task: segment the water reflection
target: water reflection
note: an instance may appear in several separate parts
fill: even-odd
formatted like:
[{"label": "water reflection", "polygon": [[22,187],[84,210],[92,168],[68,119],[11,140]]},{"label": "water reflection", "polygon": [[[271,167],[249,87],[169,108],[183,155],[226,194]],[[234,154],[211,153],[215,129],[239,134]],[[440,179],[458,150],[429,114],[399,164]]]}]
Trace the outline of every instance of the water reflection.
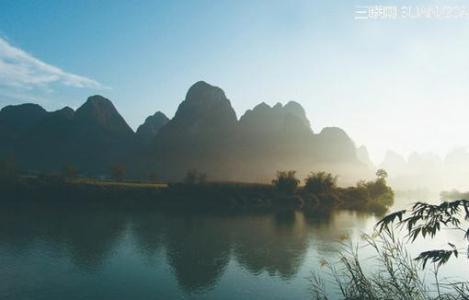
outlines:
[{"label": "water reflection", "polygon": [[285,279],[292,277],[298,269],[304,257],[307,247],[307,232],[300,214],[295,212],[285,212],[270,216],[259,218],[241,219],[236,221],[236,230],[234,234],[234,239],[233,250],[235,258],[241,265],[252,273],[257,274],[266,271],[271,275],[278,275]]},{"label": "water reflection", "polygon": [[164,276],[174,276],[180,289],[189,293],[204,293],[216,287],[231,262],[250,274],[256,276],[263,273],[288,281],[295,277],[305,260],[306,254],[311,247],[325,253],[334,249],[335,241],[345,232],[357,227],[356,218],[338,214],[317,216],[306,216],[299,212],[285,211],[274,214],[228,215],[191,213],[166,213],[155,211],[137,211],[107,210],[100,208],[86,208],[78,209],[37,207],[33,209],[18,208],[14,209],[9,208],[0,210],[0,255],[5,252],[11,255],[27,254],[34,255],[38,250],[37,242],[44,242],[54,249],[57,256],[66,256],[76,267],[89,273],[97,272],[114,262],[109,258],[123,247],[124,241],[129,241],[136,253],[131,253],[143,261],[151,261],[154,256],[162,257],[173,272]]},{"label": "water reflection", "polygon": [[178,281],[182,288],[189,291],[200,291],[212,287],[221,276],[229,260],[231,240],[231,235],[224,221],[217,218],[202,218],[199,216],[188,216],[172,221],[166,235],[166,245],[168,260],[169,264],[173,267]]},{"label": "water reflection", "polygon": [[348,241],[357,241],[363,233],[370,233],[372,228],[368,225],[374,225],[377,221],[376,217],[366,214],[347,211],[338,211],[326,215],[308,214],[305,215],[305,221],[308,225],[308,232],[313,238],[310,246],[315,248],[316,252],[320,255],[325,257],[336,254],[339,246],[343,242]]},{"label": "water reflection", "polygon": [[13,253],[21,253],[32,249],[36,241],[45,241],[68,256],[78,267],[91,270],[98,268],[112,250],[116,242],[120,237],[126,224],[126,215],[122,212],[101,211],[97,212],[91,209],[75,209],[69,210],[48,208],[40,209],[27,209],[1,210],[0,215],[0,245],[11,248]]}]

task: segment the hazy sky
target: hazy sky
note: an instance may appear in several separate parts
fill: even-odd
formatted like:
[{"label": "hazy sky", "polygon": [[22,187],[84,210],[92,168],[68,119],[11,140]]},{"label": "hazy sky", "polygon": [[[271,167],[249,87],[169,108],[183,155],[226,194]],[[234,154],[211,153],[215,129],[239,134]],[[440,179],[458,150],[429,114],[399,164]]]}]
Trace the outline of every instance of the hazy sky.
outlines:
[{"label": "hazy sky", "polygon": [[91,94],[101,94],[111,99],[132,127],[136,128],[149,115],[160,109],[171,117],[191,84],[201,79],[223,88],[239,116],[262,100],[271,104],[293,100],[300,102],[306,110],[314,131],[318,132],[323,126],[339,126],[346,130],[358,145],[365,144],[375,160],[380,160],[388,148],[402,153],[431,151],[443,155],[454,146],[469,146],[469,17],[454,19],[422,18],[387,20],[356,20],[358,5],[468,5],[469,1],[320,1],[131,1],[33,1],[5,0],[0,2],[0,105],[25,102],[36,102],[51,110],[67,105],[76,108]]}]

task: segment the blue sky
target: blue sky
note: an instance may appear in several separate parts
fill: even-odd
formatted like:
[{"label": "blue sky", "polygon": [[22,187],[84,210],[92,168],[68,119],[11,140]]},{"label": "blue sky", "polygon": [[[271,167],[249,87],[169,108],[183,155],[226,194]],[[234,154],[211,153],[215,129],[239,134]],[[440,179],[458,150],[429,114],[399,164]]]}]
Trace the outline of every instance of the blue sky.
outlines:
[{"label": "blue sky", "polygon": [[325,126],[341,126],[358,144],[366,144],[375,160],[379,160],[388,148],[404,153],[430,151],[443,155],[455,146],[467,146],[469,99],[469,19],[445,20],[430,19],[400,20],[355,20],[355,9],[361,5],[469,5],[463,1],[320,1],[71,1],[37,1],[5,0],[0,2],[0,105],[25,102],[36,102],[51,110],[67,105],[76,108],[91,94],[102,94],[110,99],[134,129],[149,115],[160,109],[171,117],[191,84],[201,79],[223,88],[239,116],[261,101],[272,104],[294,100],[304,105],[315,133]]}]

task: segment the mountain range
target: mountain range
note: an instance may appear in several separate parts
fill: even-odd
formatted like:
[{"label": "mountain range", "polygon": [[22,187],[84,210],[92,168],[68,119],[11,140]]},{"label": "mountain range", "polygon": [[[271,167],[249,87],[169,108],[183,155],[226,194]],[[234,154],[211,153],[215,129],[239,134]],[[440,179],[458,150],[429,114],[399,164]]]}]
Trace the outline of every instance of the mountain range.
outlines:
[{"label": "mountain range", "polygon": [[75,111],[68,107],[52,112],[47,111],[37,104],[6,105],[0,112],[0,158],[14,158],[22,171],[57,172],[67,165],[73,165],[82,175],[97,176],[108,174],[111,166],[119,164],[125,166],[130,177],[143,178],[149,174],[158,174],[161,180],[176,181],[184,177],[188,170],[195,169],[208,175],[210,180],[263,181],[270,180],[277,170],[297,170],[300,176],[312,171],[325,170],[349,177],[353,174],[369,172],[369,160],[366,147],[357,148],[352,140],[342,129],[335,127],[324,128],[318,133],[313,132],[304,110],[300,104],[292,101],[284,105],[279,103],[273,106],[261,103],[238,118],[224,91],[203,81],[199,81],[189,88],[185,98],[171,120],[162,112],[154,113],[134,132],[119,113],[110,100],[98,95],[89,97],[86,102]]},{"label": "mountain range", "polygon": [[412,152],[407,157],[391,150],[386,152],[383,162],[378,167],[383,168],[390,174],[389,181],[392,186],[404,190],[427,190],[431,192],[440,192],[443,190],[457,189],[465,191],[468,189],[467,179],[469,175],[469,151],[465,148],[455,148],[442,157],[431,152],[423,153]]}]

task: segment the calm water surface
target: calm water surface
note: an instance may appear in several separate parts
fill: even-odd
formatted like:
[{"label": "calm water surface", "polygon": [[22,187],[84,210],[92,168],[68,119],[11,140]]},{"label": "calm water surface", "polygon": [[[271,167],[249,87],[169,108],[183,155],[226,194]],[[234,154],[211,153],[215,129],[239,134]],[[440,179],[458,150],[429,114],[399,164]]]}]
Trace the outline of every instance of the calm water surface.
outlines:
[{"label": "calm water surface", "polygon": [[[172,213],[151,210],[129,211],[92,208],[3,208],[0,214],[0,299],[252,299],[312,299],[309,280],[313,271],[321,273],[320,260],[325,259],[332,261],[337,257],[338,242],[347,236],[357,241],[362,232],[369,232],[377,220],[373,216],[344,212],[336,212],[328,216],[307,216],[298,212],[232,215],[228,214]],[[461,267],[454,263],[447,268],[451,276],[461,275]],[[413,248],[419,251],[418,242]]]}]

